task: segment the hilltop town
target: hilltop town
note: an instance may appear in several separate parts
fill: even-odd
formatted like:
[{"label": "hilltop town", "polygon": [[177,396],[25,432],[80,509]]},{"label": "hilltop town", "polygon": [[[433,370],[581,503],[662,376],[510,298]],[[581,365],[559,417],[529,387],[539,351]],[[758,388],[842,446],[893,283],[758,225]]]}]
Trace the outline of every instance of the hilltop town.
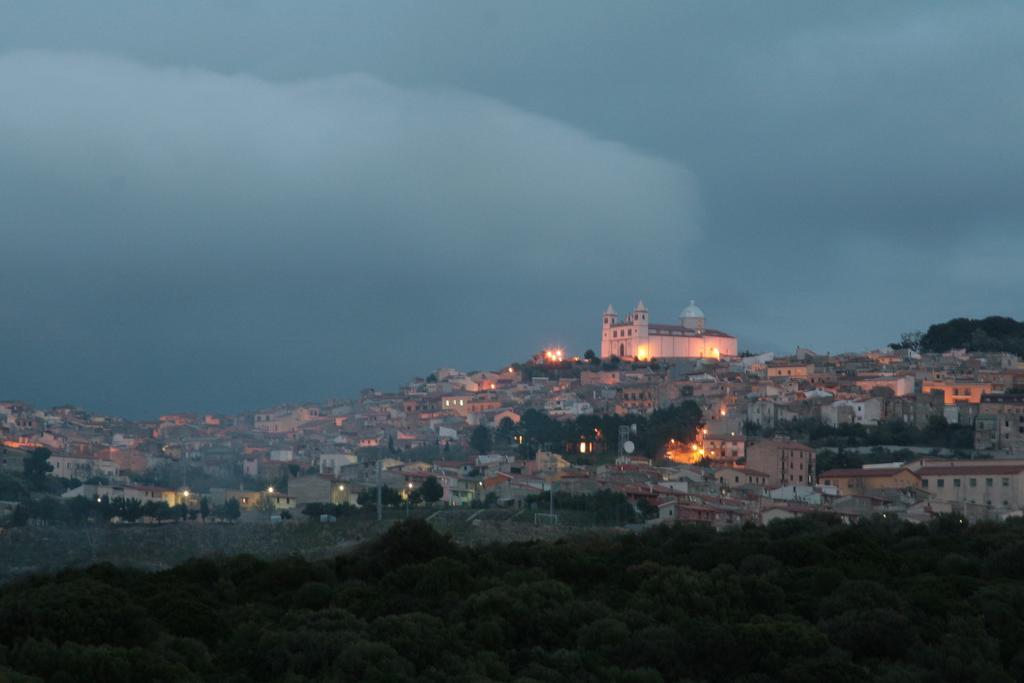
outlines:
[{"label": "hilltop town", "polygon": [[[878,514],[922,522],[948,512],[969,520],[1021,515],[1024,504],[1024,364],[1009,352],[951,350],[928,354],[900,344],[876,352],[829,355],[802,348],[789,355],[738,353],[736,337],[705,327],[703,312],[691,301],[677,325],[653,325],[642,302],[620,322],[611,307],[603,314],[600,353],[544,349],[528,360],[480,372],[440,368],[391,392],[369,389],[348,400],[280,406],[243,414],[169,414],[152,421],[131,421],[67,406],[43,409],[18,401],[0,402],[0,518],[7,524],[56,524],[88,518],[125,523],[226,520],[288,522],[306,516],[327,521],[350,511],[375,509],[378,500],[392,509],[494,509],[527,524],[556,524],[570,510],[590,510],[592,523],[692,523],[721,528],[827,511],[849,520]],[[616,515],[601,513],[606,502]]]}]

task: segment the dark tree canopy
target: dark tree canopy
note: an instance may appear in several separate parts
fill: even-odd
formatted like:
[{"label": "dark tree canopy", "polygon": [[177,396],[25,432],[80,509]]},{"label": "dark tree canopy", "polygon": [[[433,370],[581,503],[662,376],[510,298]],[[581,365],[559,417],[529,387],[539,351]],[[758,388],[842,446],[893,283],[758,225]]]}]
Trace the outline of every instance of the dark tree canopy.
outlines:
[{"label": "dark tree canopy", "polygon": [[434,503],[441,499],[444,493],[444,489],[435,476],[429,476],[424,482],[418,490],[422,496],[423,500],[428,503]]},{"label": "dark tree canopy", "polygon": [[47,475],[53,471],[53,465],[48,462],[51,452],[45,448],[36,448],[28,456],[23,459],[23,469],[25,478],[33,488],[38,490],[44,488]]},{"label": "dark tree canopy", "polygon": [[[152,573],[103,565],[0,586],[0,680],[191,681],[300,681],[304,680],[415,681],[748,681],[945,681],[1010,682],[1024,677],[1024,521],[967,525],[954,517],[919,526],[879,519],[848,525],[828,516],[808,517],[722,532],[693,526],[661,526],[638,535],[580,537],[568,541],[459,546],[422,521],[402,523],[351,553],[316,563],[294,556],[268,561],[248,556],[195,559],[173,569]],[[610,493],[600,503],[556,495],[558,506],[597,505],[611,511],[622,501]]]},{"label": "dark tree canopy", "polygon": [[920,339],[920,347],[921,351],[938,353],[960,348],[970,351],[985,352],[1006,352],[1024,355],[1024,322],[1018,322],[1010,317],[993,316],[981,319],[956,318],[944,323],[932,325]]},{"label": "dark tree canopy", "polygon": [[491,432],[485,425],[479,425],[471,432],[470,443],[471,448],[481,454],[486,453],[491,450],[493,443]]}]

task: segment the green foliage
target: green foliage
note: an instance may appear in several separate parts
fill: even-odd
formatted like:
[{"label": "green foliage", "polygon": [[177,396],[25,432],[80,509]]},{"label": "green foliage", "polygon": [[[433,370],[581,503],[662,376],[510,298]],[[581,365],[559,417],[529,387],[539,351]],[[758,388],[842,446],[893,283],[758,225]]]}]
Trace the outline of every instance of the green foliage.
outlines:
[{"label": "green foliage", "polygon": [[356,506],[345,503],[338,504],[324,503],[308,503],[303,508],[302,513],[314,520],[318,520],[321,515],[332,515],[336,517],[340,517],[355,514],[360,510]]},{"label": "green foliage", "polygon": [[[381,497],[382,505],[392,507],[402,505],[404,502],[399,492],[385,485],[381,486]],[[377,488],[373,487],[360,492],[357,498],[358,505],[362,507],[372,507],[377,505]]]},{"label": "green foliage", "polygon": [[901,421],[882,422],[877,425],[845,424],[835,427],[823,424],[818,420],[810,418],[778,423],[774,429],[762,428],[751,422],[745,423],[744,432],[750,436],[766,436],[783,435],[810,443],[814,447],[834,448],[876,446],[909,446],[971,450],[974,442],[974,428],[970,425],[949,424],[943,416],[932,416],[925,427],[921,428]]},{"label": "green foliage", "polygon": [[701,408],[694,401],[685,401],[679,404],[656,410],[650,416],[634,415],[591,415],[581,416],[572,421],[559,421],[538,410],[530,409],[524,412],[514,431],[523,436],[526,443],[558,450],[566,450],[566,444],[577,444],[581,438],[595,440],[595,452],[616,452],[618,445],[618,431],[621,426],[637,425],[637,433],[632,437],[638,448],[638,453],[650,457],[657,457],[670,439],[691,440],[702,423]]},{"label": "green foliage", "polygon": [[228,498],[223,505],[214,507],[213,513],[215,517],[231,521],[239,518],[241,513],[240,504],[236,498]]},{"label": "green foliage", "polygon": [[51,454],[49,450],[44,448],[36,448],[28,456],[23,459],[23,468],[25,479],[34,490],[42,490],[45,486],[46,478],[49,473],[53,471],[53,465],[47,461]]},{"label": "green foliage", "polygon": [[90,497],[78,496],[68,499],[49,497],[38,497],[20,502],[11,523],[16,526],[24,525],[30,519],[40,520],[49,524],[78,525],[95,522],[105,523],[116,517],[124,521],[134,522],[145,516],[158,520],[180,520],[186,517],[186,510],[184,506],[169,507],[165,502],[149,501],[143,504],[136,500],[120,498],[111,499],[105,495],[98,499]]},{"label": "green foliage", "polygon": [[[154,681],[232,680],[499,681],[1014,681],[1024,674],[1024,532],[1022,521],[965,525],[952,518],[918,526],[874,520],[848,526],[821,515],[723,532],[689,526],[661,526],[641,534],[591,537],[553,543],[497,544],[474,548],[458,546],[422,521],[403,523],[352,553],[321,563],[290,557],[268,562],[247,556],[193,560],[171,570],[151,573],[100,566],[0,586],[0,679]],[[565,505],[586,505],[570,496]]]},{"label": "green foliage", "polygon": [[489,452],[492,448],[493,442],[490,430],[485,425],[479,425],[471,432],[470,445],[472,449],[481,454]]},{"label": "green foliage", "polygon": [[1007,352],[1024,356],[1024,323],[1007,317],[992,316],[982,319],[956,318],[944,323],[932,325],[920,339],[920,347],[922,351],[939,353],[960,348],[970,351],[986,352]]},{"label": "green foliage", "polygon": [[428,503],[433,503],[438,501],[443,497],[444,491],[443,487],[435,476],[429,476],[420,487],[418,490],[424,501]]}]

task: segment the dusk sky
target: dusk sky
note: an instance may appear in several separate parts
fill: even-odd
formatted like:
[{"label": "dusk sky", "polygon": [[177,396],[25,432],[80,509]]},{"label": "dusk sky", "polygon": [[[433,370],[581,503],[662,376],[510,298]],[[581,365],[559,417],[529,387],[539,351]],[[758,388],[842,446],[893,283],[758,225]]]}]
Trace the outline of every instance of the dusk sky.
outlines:
[{"label": "dusk sky", "polygon": [[738,335],[740,349],[790,351],[797,345],[833,352],[871,349],[950,317],[1024,314],[1024,4],[992,2],[558,2],[94,2],[0,2],[0,397],[146,418],[170,411],[230,412],[290,402],[354,396],[362,387],[392,388],[439,367],[496,368],[556,343],[577,354],[599,345],[601,314],[610,302],[623,315],[642,297],[654,322],[674,322],[691,298],[707,313],[708,325]]}]

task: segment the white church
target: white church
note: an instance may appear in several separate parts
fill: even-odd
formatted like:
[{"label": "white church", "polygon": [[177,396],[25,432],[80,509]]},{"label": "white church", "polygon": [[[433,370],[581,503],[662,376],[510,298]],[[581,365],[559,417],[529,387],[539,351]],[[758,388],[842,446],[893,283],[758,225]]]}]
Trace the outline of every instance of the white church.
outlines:
[{"label": "white church", "polygon": [[704,312],[691,300],[690,304],[680,313],[680,325],[650,323],[646,307],[641,300],[629,315],[620,323],[611,304],[603,315],[601,350],[601,358],[618,357],[625,360],[647,361],[660,358],[705,358],[714,359],[737,355],[737,338],[721,331],[706,328]]}]

